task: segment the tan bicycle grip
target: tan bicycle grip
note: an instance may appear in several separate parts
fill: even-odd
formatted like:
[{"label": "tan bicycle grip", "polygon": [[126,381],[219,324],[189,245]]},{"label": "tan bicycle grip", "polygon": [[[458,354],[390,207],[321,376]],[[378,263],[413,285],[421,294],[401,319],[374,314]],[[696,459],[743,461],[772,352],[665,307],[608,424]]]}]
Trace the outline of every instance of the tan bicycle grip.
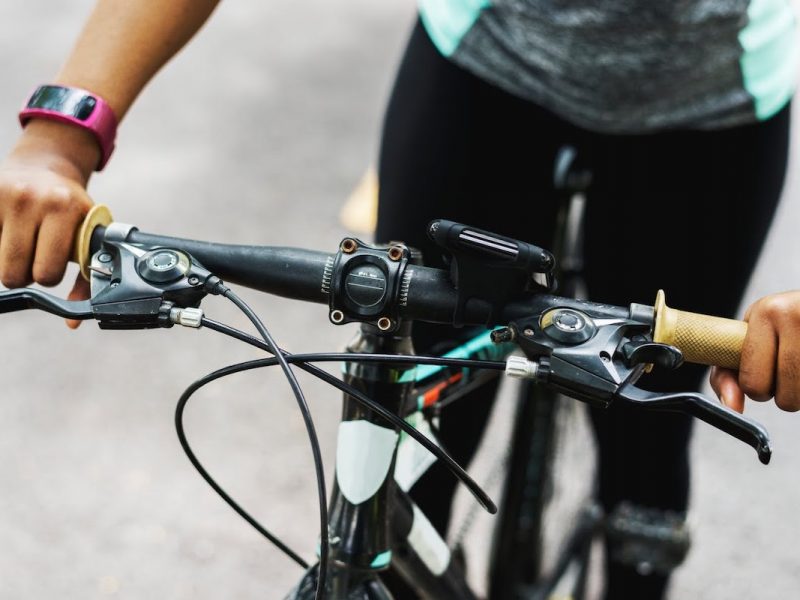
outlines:
[{"label": "tan bicycle grip", "polygon": [[683,353],[686,362],[737,369],[740,361],[743,342],[747,332],[747,322],[676,310],[666,306],[664,290],[659,290],[656,300],[655,313],[654,341],[675,346]]},{"label": "tan bicycle grip", "polygon": [[90,246],[92,233],[97,226],[107,226],[113,222],[113,218],[107,206],[102,204],[98,204],[93,206],[89,211],[76,234],[73,248],[73,252],[71,260],[79,265],[82,276],[88,281],[90,278],[90,272],[89,268],[91,259],[91,251]]}]

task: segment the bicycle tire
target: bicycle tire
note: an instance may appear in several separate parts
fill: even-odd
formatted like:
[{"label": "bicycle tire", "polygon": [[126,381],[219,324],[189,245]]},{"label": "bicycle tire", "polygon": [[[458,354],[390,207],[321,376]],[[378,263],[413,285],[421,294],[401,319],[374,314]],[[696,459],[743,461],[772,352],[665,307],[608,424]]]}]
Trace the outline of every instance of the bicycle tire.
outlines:
[{"label": "bicycle tire", "polygon": [[[517,600],[552,574],[569,532],[583,510],[590,504],[593,490],[593,442],[585,414],[579,414],[585,408],[574,400],[525,382],[519,389],[508,467],[499,506],[498,522],[494,530],[489,566],[488,588],[490,600]],[[574,470],[576,462],[587,472],[581,473]]]}]

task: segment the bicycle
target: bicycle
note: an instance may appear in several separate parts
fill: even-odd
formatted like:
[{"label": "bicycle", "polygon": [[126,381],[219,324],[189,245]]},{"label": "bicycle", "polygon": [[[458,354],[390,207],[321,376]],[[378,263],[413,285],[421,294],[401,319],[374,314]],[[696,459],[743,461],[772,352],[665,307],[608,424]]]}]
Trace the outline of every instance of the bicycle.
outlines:
[{"label": "bicycle", "polygon": [[[596,465],[593,459],[597,452],[587,407],[553,391],[525,382],[511,393],[514,405],[503,418],[514,426],[493,434],[509,442],[494,442],[491,450],[480,449],[483,454],[493,454],[486,485],[492,484],[500,499],[500,511],[490,535],[493,543],[483,585],[491,598],[550,597],[584,599],[590,588],[589,580],[596,543],[604,536],[618,541],[620,559],[638,569],[671,572],[687,555],[690,543],[685,516],[662,511],[649,511],[626,503],[610,516],[604,514],[596,499]],[[553,244],[556,261],[555,278],[559,295],[587,300],[583,272],[583,237],[586,196],[593,174],[579,158],[576,147],[566,144],[556,152],[553,167],[553,200],[559,207]],[[376,225],[378,198],[378,183],[375,168],[368,168],[340,212],[340,220],[352,231],[368,235]],[[448,543],[461,555],[476,521],[477,506],[473,505],[461,518]]]},{"label": "bicycle", "polygon": [[[550,253],[538,247],[446,221],[433,222],[429,234],[453,256],[453,272],[423,267],[410,249],[401,244],[371,246],[353,238],[344,239],[336,253],[283,248],[233,246],[151,235],[112,221],[104,207],[94,207],[78,236],[78,258],[92,285],[92,300],[68,302],[31,288],[0,293],[0,312],[37,308],[63,317],[98,320],[101,329],[138,329],[203,326],[272,352],[274,357],[222,369],[195,383],[183,394],[176,412],[176,427],[185,450],[202,475],[233,508],[299,563],[305,562],[253,521],[210,477],[191,451],[182,428],[183,410],[192,393],[210,381],[246,369],[279,364],[292,382],[291,362],[346,392],[330,514],[313,426],[296,382],[292,385],[304,415],[317,462],[321,529],[318,564],[310,567],[289,598],[332,597],[389,598],[379,576],[391,563],[425,598],[473,598],[460,565],[420,512],[391,477],[400,430],[441,459],[491,513],[497,507],[476,483],[436,445],[402,419],[438,401],[451,401],[479,379],[464,367],[497,372],[504,370],[582,400],[602,405],[623,401],[655,409],[685,410],[754,447],[763,463],[770,459],[769,437],[760,425],[699,394],[650,394],[635,387],[635,381],[650,365],[673,369],[685,359],[735,367],[744,324],[668,309],[661,294],[654,307],[635,304],[617,307],[551,295],[555,262]],[[232,283],[297,299],[327,304],[331,323],[361,322],[361,333],[346,354],[284,355],[254,313],[219,277]],[[479,326],[502,325],[448,357],[422,357],[409,355],[409,322],[415,319]],[[209,294],[227,297],[248,316],[261,335],[261,340],[205,317],[198,305]],[[344,382],[307,364],[325,360],[347,361]],[[495,359],[516,347],[525,354]],[[372,394],[381,397],[379,405],[368,399]],[[354,462],[367,469],[354,473]],[[414,372],[414,364],[429,365]]]}]

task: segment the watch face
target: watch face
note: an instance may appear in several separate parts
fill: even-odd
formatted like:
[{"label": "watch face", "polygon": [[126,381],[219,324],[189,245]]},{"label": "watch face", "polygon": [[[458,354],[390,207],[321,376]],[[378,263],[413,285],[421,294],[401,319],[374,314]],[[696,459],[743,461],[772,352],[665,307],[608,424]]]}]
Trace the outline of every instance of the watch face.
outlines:
[{"label": "watch face", "polygon": [[28,104],[28,108],[35,108],[55,111],[82,120],[89,119],[97,103],[95,98],[82,91],[58,86],[41,86],[33,94]]}]

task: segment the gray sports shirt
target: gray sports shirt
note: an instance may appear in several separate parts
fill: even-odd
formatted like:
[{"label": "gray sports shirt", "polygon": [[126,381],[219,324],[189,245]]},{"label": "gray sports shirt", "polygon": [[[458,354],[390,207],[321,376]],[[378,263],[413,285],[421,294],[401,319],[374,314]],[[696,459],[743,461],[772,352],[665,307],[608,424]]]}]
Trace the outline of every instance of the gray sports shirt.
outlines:
[{"label": "gray sports shirt", "polygon": [[784,107],[793,93],[798,68],[796,22],[791,0],[418,0],[422,22],[440,52],[476,75],[514,94],[532,100],[576,124],[595,131],[630,133],[677,127],[714,128],[766,119]]}]

